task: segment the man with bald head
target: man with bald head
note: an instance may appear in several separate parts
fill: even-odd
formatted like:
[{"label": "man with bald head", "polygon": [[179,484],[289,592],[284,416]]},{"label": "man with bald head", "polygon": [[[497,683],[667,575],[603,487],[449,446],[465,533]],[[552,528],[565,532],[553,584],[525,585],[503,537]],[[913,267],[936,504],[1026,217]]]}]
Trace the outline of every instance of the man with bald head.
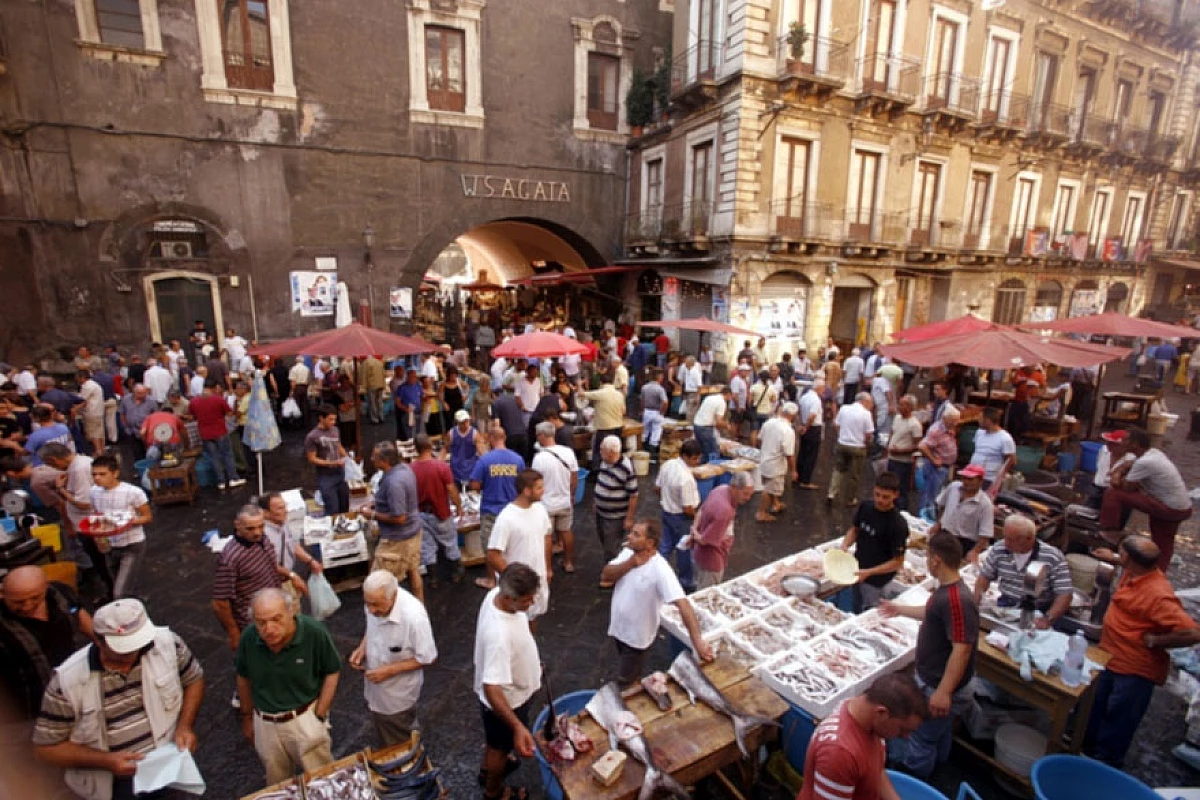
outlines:
[{"label": "man with bald head", "polygon": [[258,591],[250,605],[252,623],[241,635],[236,658],[237,686],[240,702],[243,735],[253,745],[265,769],[267,785],[287,779],[298,771],[315,769],[333,762],[328,717],[339,679],[340,659],[331,636],[321,623],[306,615],[298,614],[290,597],[276,587]]},{"label": "man with bald head", "polygon": [[145,458],[146,448],[143,433],[143,424],[160,407],[151,394],[150,388],[141,383],[136,383],[131,392],[123,396],[118,407],[118,414],[121,430],[131,442],[134,450],[135,460]]},{"label": "man with bald head", "polygon": [[1001,595],[1000,605],[1015,607],[1020,604],[1023,594],[1025,568],[1032,562],[1045,562],[1049,568],[1043,591],[1035,601],[1035,608],[1044,614],[1036,621],[1039,628],[1049,628],[1069,610],[1074,590],[1069,568],[1064,555],[1059,549],[1037,539],[1034,522],[1026,517],[1014,514],[1006,518],[1003,528],[1003,539],[984,552],[979,559],[979,575],[975,587],[975,599],[978,606],[992,581],[998,581]]},{"label": "man with bald head", "polygon": [[1185,610],[1159,566],[1160,548],[1148,537],[1133,535],[1124,539],[1119,548],[1119,557],[1123,572],[1104,619],[1100,646],[1113,656],[1096,681],[1095,700],[1084,742],[1084,753],[1119,769],[1150,702],[1155,686],[1165,683],[1169,667],[1168,649],[1200,644],[1200,628]]},{"label": "man with bald head", "polygon": [[[54,670],[92,636],[92,620],[74,593],[65,584],[48,582],[44,572],[37,566],[22,566],[11,571],[4,579],[0,596],[0,687],[4,695],[4,706],[13,716],[1,722],[14,723],[23,730],[26,742],[39,711],[44,690]],[[0,742],[7,741],[8,736],[0,736]]]}]

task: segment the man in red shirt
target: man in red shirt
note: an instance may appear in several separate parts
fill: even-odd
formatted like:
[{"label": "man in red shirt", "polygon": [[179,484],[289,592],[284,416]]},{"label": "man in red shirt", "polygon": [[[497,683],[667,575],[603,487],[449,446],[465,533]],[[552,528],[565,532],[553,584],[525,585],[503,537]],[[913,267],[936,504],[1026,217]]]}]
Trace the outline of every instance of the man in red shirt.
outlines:
[{"label": "man in red shirt", "polygon": [[439,549],[442,551],[450,569],[451,583],[460,583],[464,573],[457,541],[458,535],[455,517],[451,515],[451,500],[459,517],[463,514],[461,499],[452,471],[445,461],[434,458],[432,442],[428,435],[420,434],[413,439],[418,458],[409,465],[416,478],[419,508],[422,526],[421,563],[427,570],[426,583],[435,590],[439,584],[436,567]]},{"label": "man in red shirt", "polygon": [[664,331],[660,331],[653,341],[656,355],[656,361],[658,368],[662,369],[666,367],[668,354],[670,349],[670,340]]},{"label": "man in red shirt", "polygon": [[754,493],[753,481],[747,472],[734,472],[728,485],[718,487],[711,492],[701,505],[691,532],[691,541],[696,572],[696,590],[722,583],[733,541],[733,522],[736,516],[737,508],[750,500]]},{"label": "man in red shirt", "polygon": [[189,402],[189,412],[197,422],[205,454],[216,475],[218,489],[239,487],[247,483],[237,473],[226,421],[233,413],[216,381],[210,378],[206,383],[202,394]]},{"label": "man in red shirt", "polygon": [[1200,644],[1200,628],[1184,609],[1162,571],[1156,566],[1160,553],[1157,545],[1145,536],[1129,536],[1120,545],[1120,560],[1123,572],[1104,619],[1100,647],[1113,655],[1106,668],[1096,679],[1095,699],[1084,742],[1084,753],[1117,768],[1121,768],[1125,756],[1151,700],[1155,686],[1165,684],[1169,668],[1168,649]]},{"label": "man in red shirt", "polygon": [[928,714],[925,696],[907,673],[889,673],[880,678],[863,694],[847,700],[832,714],[823,720],[812,736],[806,756],[802,789],[795,800],[898,800],[899,796],[886,773],[885,740],[908,736],[920,726]]}]

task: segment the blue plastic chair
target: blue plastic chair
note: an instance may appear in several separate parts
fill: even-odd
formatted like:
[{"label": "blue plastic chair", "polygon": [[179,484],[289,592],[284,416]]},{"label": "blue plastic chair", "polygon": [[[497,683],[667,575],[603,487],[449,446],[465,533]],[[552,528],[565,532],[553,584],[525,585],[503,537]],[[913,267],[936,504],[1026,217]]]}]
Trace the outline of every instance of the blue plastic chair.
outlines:
[{"label": "blue plastic chair", "polygon": [[[888,770],[887,774],[898,794],[902,800],[949,800],[941,792],[921,781],[904,773]],[[962,782],[959,787],[955,800],[981,800],[977,792],[967,783]]]}]

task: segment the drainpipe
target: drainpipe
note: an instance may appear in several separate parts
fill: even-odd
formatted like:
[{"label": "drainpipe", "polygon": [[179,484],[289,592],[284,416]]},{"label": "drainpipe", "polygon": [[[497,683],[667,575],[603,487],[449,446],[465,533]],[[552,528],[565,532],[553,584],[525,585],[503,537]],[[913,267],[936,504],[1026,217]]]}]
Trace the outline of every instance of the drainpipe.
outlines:
[{"label": "drainpipe", "polygon": [[256,305],[252,272],[247,272],[247,290],[249,294],[250,307],[252,322],[252,333],[253,339],[256,343],[259,338],[256,309]]}]

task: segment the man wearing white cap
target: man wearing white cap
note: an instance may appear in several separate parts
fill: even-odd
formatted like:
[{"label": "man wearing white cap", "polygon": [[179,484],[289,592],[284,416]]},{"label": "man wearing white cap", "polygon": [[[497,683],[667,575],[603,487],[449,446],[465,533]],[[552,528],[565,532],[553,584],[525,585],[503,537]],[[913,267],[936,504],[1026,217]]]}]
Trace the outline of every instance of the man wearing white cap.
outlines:
[{"label": "man wearing white cap", "polygon": [[93,617],[93,629],[97,642],[76,652],[59,666],[47,687],[33,736],[34,751],[39,759],[64,770],[64,781],[73,792],[88,800],[119,800],[134,797],[133,778],[139,761],[152,750],[173,742],[179,749],[194,751],[198,742],[193,727],[204,692],[203,670],[183,640],[167,628],[153,626],[141,601],[122,599],[101,607]]}]

